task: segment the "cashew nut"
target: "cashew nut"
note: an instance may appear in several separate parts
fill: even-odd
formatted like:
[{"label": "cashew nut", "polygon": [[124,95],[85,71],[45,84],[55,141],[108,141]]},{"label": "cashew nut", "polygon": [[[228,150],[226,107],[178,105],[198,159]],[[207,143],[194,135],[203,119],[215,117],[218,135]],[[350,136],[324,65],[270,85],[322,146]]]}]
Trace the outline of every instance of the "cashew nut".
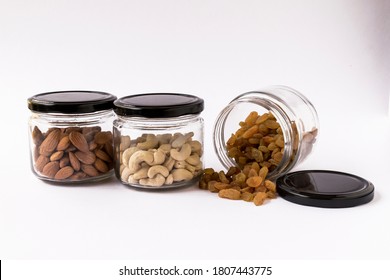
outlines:
[{"label": "cashew nut", "polygon": [[130,141],[130,136],[121,136],[120,139],[121,139],[120,142],[120,151],[123,151],[130,147],[131,139]]},{"label": "cashew nut", "polygon": [[189,144],[185,143],[186,144],[183,144],[180,150],[181,151],[179,151],[175,149],[171,149],[171,150],[170,154],[173,159],[180,161],[182,161],[188,158],[191,154],[191,147]]},{"label": "cashew nut", "polygon": [[173,182],[173,176],[171,173],[167,178],[166,176],[165,184],[167,185],[171,185]]},{"label": "cashew nut", "polygon": [[154,160],[153,153],[149,151],[146,151],[140,150],[138,151],[137,151],[130,157],[128,165],[129,169],[132,174],[141,169],[141,163],[145,162],[150,165],[153,161]]},{"label": "cashew nut", "polygon": [[199,155],[195,153],[195,154],[190,155],[185,161],[189,164],[195,166],[199,164],[200,163],[200,159]]},{"label": "cashew nut", "polygon": [[164,154],[168,154],[170,151],[172,147],[171,148],[171,144],[163,144],[157,149],[163,152]]},{"label": "cashew nut", "polygon": [[180,169],[184,169],[184,168],[188,170],[192,173],[194,173],[196,171],[195,167],[191,165],[184,161],[177,161],[174,165],[175,168]]},{"label": "cashew nut", "polygon": [[174,169],[171,174],[172,174],[173,178],[173,181],[178,182],[176,181],[191,180],[193,178],[193,174],[189,171],[186,169]]},{"label": "cashew nut", "polygon": [[168,144],[171,141],[172,135],[168,133],[167,134],[163,134],[157,135],[158,143],[159,141],[160,146],[164,144]]},{"label": "cashew nut", "polygon": [[129,177],[131,173],[129,168],[127,167],[125,167],[121,173],[121,180],[127,182]]},{"label": "cashew nut", "polygon": [[139,182],[139,184],[154,187],[158,187],[162,186],[165,182],[165,177],[163,175],[159,174],[157,174],[155,178],[140,179]]},{"label": "cashew nut", "polygon": [[138,184],[139,182],[140,181],[135,179],[134,180],[133,175],[130,175],[128,179],[128,183],[133,184]]},{"label": "cashew nut", "polygon": [[122,159],[122,163],[126,166],[128,166],[129,160],[132,155],[137,151],[140,150],[136,147],[129,147],[131,148],[127,148],[123,153],[121,159]]},{"label": "cashew nut", "polygon": [[146,167],[143,167],[132,175],[132,178],[136,180],[143,179],[143,178],[147,178],[148,176],[148,174],[149,166],[144,166]]},{"label": "cashew nut", "polygon": [[200,157],[202,154],[202,145],[199,141],[195,140],[187,142],[189,143],[191,147],[192,153],[197,153]]},{"label": "cashew nut", "polygon": [[137,146],[139,149],[146,150],[155,148],[158,144],[158,140],[156,136],[157,135],[151,134],[147,134],[146,137],[146,141],[144,142],[138,143]]},{"label": "cashew nut", "polygon": [[169,173],[169,170],[164,166],[160,165],[156,165],[151,167],[148,169],[147,175],[149,178],[153,178],[158,174],[160,174],[165,177],[168,177]]},{"label": "cashew nut", "polygon": [[160,165],[164,163],[165,159],[165,155],[163,151],[158,150],[153,153],[153,162],[149,165]]},{"label": "cashew nut", "polygon": [[170,157],[166,159],[163,165],[170,171],[171,171],[174,166],[175,162],[175,160],[171,157]]},{"label": "cashew nut", "polygon": [[190,133],[183,134],[185,135],[181,134],[172,142],[172,147],[174,148],[178,148],[180,147],[190,139],[195,134],[192,132],[188,132]]}]

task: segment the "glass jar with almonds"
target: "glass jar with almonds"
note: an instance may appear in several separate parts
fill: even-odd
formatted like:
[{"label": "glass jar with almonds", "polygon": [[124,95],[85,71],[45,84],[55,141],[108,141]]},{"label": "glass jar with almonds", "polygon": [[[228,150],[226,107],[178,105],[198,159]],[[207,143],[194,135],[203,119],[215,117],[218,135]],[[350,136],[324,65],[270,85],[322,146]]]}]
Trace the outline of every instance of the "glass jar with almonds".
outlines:
[{"label": "glass jar with almonds", "polygon": [[112,125],[114,119],[113,104],[117,97],[107,93],[92,91],[58,91],[38,94],[28,99],[28,107],[31,111],[29,126],[31,165],[33,173],[40,179],[60,183],[77,183],[103,180],[113,175],[113,148]]},{"label": "glass jar with almonds", "polygon": [[285,86],[273,86],[261,90],[244,93],[234,99],[220,112],[215,123],[213,135],[214,139],[214,147],[220,161],[227,169],[235,165],[241,170],[250,170],[253,164],[267,170],[267,179],[273,180],[289,171],[308,157],[312,150],[318,136],[319,126],[318,116],[314,107],[308,99],[296,90]]},{"label": "glass jar with almonds", "polygon": [[140,189],[167,189],[190,186],[198,182],[203,169],[203,120],[200,115],[204,107],[203,99],[187,94],[163,93],[151,93],[134,95],[123,97],[114,102],[114,109],[118,117],[114,122],[115,172],[118,179],[125,185]]}]

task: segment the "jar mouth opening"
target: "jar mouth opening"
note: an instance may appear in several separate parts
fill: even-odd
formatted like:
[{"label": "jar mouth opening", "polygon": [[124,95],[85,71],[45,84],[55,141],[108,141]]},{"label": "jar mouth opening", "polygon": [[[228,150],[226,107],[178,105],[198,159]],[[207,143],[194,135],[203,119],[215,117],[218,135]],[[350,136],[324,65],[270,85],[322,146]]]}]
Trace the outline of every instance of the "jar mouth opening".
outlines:
[{"label": "jar mouth opening", "polygon": [[214,149],[222,165],[227,169],[233,166],[239,166],[234,158],[228,157],[227,144],[227,140],[234,134],[239,127],[232,127],[231,124],[235,124],[239,125],[243,120],[243,112],[249,113],[255,110],[259,115],[268,112],[273,114],[279,124],[283,134],[284,142],[284,149],[282,157],[280,161],[272,171],[270,171],[267,178],[272,180],[290,171],[297,163],[302,162],[311,151],[314,143],[316,141],[319,125],[317,113],[314,107],[306,97],[294,89],[284,86],[272,86],[259,91],[253,91],[241,94],[231,101],[219,114],[214,125]]},{"label": "jar mouth opening", "polygon": [[[227,123],[230,123],[229,116],[234,113],[235,110],[239,110],[237,105],[249,102],[262,109],[273,114],[280,125],[284,139],[285,149],[281,160],[274,170],[270,171],[267,178],[271,180],[289,171],[293,167],[297,160],[297,157],[292,158],[293,152],[292,148],[294,140],[299,142],[302,136],[298,134],[298,139],[294,139],[294,134],[291,128],[291,121],[287,114],[278,106],[266,100],[240,100],[234,99],[219,115],[215,123],[213,136],[214,138],[214,149],[220,161],[225,168],[228,169],[233,166],[238,166],[234,158],[228,157],[227,146],[227,137],[225,129]],[[298,144],[298,148],[297,152],[299,153],[300,146]],[[299,126],[302,124],[298,123],[295,125]],[[299,127],[296,131],[300,131]]]}]

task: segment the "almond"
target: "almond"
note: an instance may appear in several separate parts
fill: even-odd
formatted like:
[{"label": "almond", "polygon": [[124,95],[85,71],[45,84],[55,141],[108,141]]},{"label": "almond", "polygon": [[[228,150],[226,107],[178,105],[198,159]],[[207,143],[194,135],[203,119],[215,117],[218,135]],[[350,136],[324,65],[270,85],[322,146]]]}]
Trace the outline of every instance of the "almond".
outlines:
[{"label": "almond", "polygon": [[36,126],[34,126],[34,128],[32,132],[32,135],[33,143],[38,146],[39,145],[41,144],[44,138],[42,133],[38,127]]},{"label": "almond", "polygon": [[57,129],[53,129],[47,136],[40,146],[40,153],[41,155],[50,156],[57,146],[60,140],[61,130],[56,128]]},{"label": "almond", "polygon": [[76,131],[72,131],[69,135],[69,139],[72,144],[79,150],[83,152],[87,152],[89,151],[89,147],[87,142],[85,138],[81,133]]},{"label": "almond", "polygon": [[111,141],[106,143],[105,142],[104,149],[108,155],[112,158],[113,158],[114,152],[112,143]]},{"label": "almond", "polygon": [[103,173],[105,173],[109,171],[109,169],[106,163],[100,159],[98,157],[94,163],[94,167],[99,171]]},{"label": "almond", "polygon": [[69,136],[67,135],[63,137],[62,137],[57,146],[57,150],[60,151],[66,150],[69,147],[70,143]]},{"label": "almond", "polygon": [[89,151],[87,152],[76,151],[75,155],[79,161],[80,160],[82,163],[87,164],[93,164],[95,162],[96,158],[95,154],[94,153]]},{"label": "almond", "polygon": [[82,164],[81,168],[83,172],[84,172],[89,176],[94,177],[99,175],[98,171],[91,165],[83,164]]},{"label": "almond", "polygon": [[79,180],[83,179],[87,177],[87,174],[83,172],[76,172],[70,177],[68,178],[71,180]]},{"label": "almond", "polygon": [[54,178],[54,177],[59,170],[60,169],[58,161],[53,161],[46,164],[43,169],[42,174],[50,178]]},{"label": "almond", "polygon": [[61,159],[64,154],[64,152],[62,151],[56,151],[58,152],[54,152],[50,157],[50,161],[57,161]]},{"label": "almond", "polygon": [[66,166],[62,168],[55,174],[54,179],[61,180],[63,180],[68,178],[73,175],[74,171],[72,167],[68,166]]},{"label": "almond", "polygon": [[74,154],[73,152],[69,152],[69,160],[71,165],[75,171],[79,171],[81,167],[80,162]]},{"label": "almond", "polygon": [[37,171],[42,172],[43,169],[45,165],[49,162],[49,158],[47,156],[41,155],[37,158],[37,159],[35,163],[35,167]]},{"label": "almond", "polygon": [[97,157],[102,160],[108,162],[112,162],[112,160],[109,155],[105,152],[103,150],[99,149],[100,150],[96,150],[95,153],[96,157]]},{"label": "almond", "polygon": [[61,157],[60,164],[60,168],[62,168],[68,165],[69,165],[69,161],[70,161],[68,156],[67,155],[65,156],[62,158]]},{"label": "almond", "polygon": [[91,151],[95,150],[98,146],[94,141],[90,141],[92,142],[89,142],[89,150]]},{"label": "almond", "polygon": [[95,135],[94,139],[97,144],[104,144],[110,141],[112,141],[112,133],[109,131],[105,131],[103,132],[99,132]]}]

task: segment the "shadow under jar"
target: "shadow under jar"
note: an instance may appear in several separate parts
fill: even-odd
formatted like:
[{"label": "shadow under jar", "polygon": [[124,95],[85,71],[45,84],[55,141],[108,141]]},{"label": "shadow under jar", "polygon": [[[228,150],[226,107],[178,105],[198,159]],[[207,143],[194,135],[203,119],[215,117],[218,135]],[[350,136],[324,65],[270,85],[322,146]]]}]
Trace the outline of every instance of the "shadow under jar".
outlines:
[{"label": "shadow under jar", "polygon": [[203,120],[200,115],[204,108],[204,100],[193,95],[172,93],[151,93],[134,95],[121,98],[114,102],[114,109],[117,115],[114,125],[115,172],[118,179],[125,185],[141,189],[168,189],[189,186],[197,183],[203,170]]},{"label": "shadow under jar", "polygon": [[29,126],[31,165],[33,173],[40,179],[59,183],[75,183],[97,181],[105,179],[113,175],[114,160],[113,151],[112,125],[115,115],[112,109],[116,97],[108,93],[92,91],[59,91],[39,94],[28,99],[28,107],[31,111]]}]

